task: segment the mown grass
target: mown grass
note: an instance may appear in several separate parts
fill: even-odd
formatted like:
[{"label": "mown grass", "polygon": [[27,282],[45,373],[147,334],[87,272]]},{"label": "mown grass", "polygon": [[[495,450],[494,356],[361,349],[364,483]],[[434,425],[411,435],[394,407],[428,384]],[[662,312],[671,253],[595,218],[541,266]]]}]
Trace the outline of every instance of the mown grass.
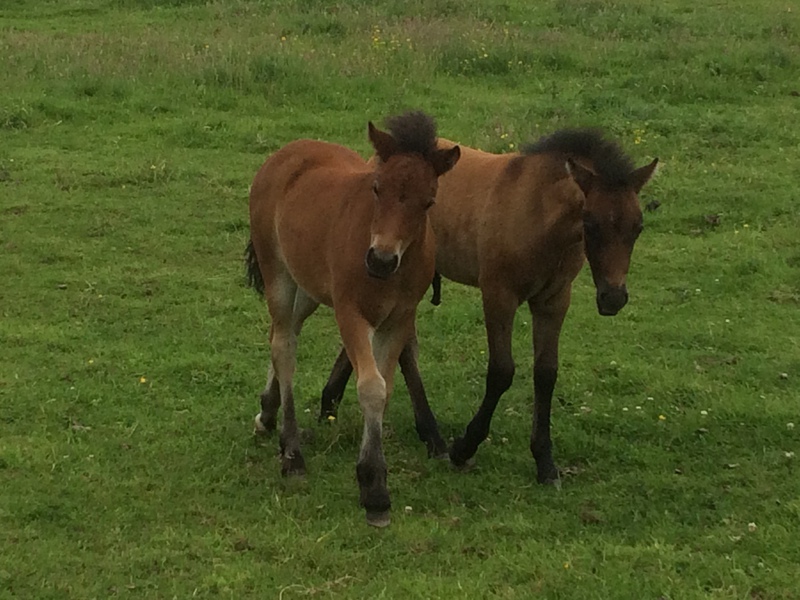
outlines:
[{"label": "mown grass", "polygon": [[[792,3],[741,0],[723,6],[676,0],[651,5],[630,1],[316,1],[12,0],[0,5],[0,265],[5,283],[0,292],[0,598],[202,597],[771,598],[797,598],[799,487],[796,472],[800,286],[797,193],[800,21]],[[515,324],[516,383],[504,398],[474,471],[464,475],[425,458],[402,385],[395,392],[385,436],[395,517],[388,531],[369,530],[357,505],[354,472],[361,422],[351,389],[334,427],[316,425],[317,397],[339,343],[329,310],[310,318],[301,340],[297,382],[310,474],[306,482],[280,480],[275,441],[255,444],[249,432],[266,369],[266,309],[243,285],[241,254],[247,239],[246,189],[265,155],[298,136],[329,139],[368,153],[365,123],[413,106],[436,115],[442,136],[493,151],[509,151],[534,136],[568,125],[604,125],[642,162],[659,155],[665,167],[642,197],[663,204],[647,218],[630,275],[631,304],[614,320],[597,317],[588,273],[580,275],[562,341],[562,364],[554,413],[555,458],[568,474],[560,491],[535,485],[528,447],[531,383],[529,316],[521,311]],[[483,388],[485,342],[478,293],[445,282],[442,307],[421,306],[422,371],[445,435],[458,435],[475,409]]]}]

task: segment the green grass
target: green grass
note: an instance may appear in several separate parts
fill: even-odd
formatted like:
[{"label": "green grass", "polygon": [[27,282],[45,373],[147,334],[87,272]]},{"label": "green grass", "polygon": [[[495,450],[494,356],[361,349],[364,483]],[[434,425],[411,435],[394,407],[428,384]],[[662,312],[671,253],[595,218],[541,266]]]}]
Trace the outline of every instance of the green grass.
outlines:
[{"label": "green grass", "polygon": [[[604,598],[798,598],[800,491],[797,467],[800,377],[800,212],[797,207],[800,11],[790,3],[747,0],[725,3],[576,0],[249,1],[155,0],[7,0],[0,5],[0,396],[0,598]],[[473,472],[463,475],[427,458],[415,432],[406,390],[398,384],[385,431],[395,518],[389,530],[375,532],[364,524],[353,471],[362,427],[352,387],[335,426],[316,425],[317,397],[340,342],[329,309],[310,318],[300,342],[297,388],[310,473],[305,482],[281,480],[274,439],[256,443],[250,434],[268,358],[266,308],[243,284],[241,256],[247,240],[247,187],[266,155],[298,136],[334,140],[368,154],[366,123],[407,108],[422,108],[438,118],[441,135],[492,151],[507,151],[542,133],[570,125],[603,125],[628,147],[639,164],[658,155],[664,167],[641,197],[663,203],[646,221],[629,276],[631,304],[614,320],[597,317],[588,272],[580,274],[562,339],[562,364],[554,412],[555,458],[570,474],[560,491],[536,485],[528,446],[531,386],[529,315],[519,312],[514,340],[518,376],[502,402]],[[478,293],[445,281],[442,307],[420,305],[421,369],[445,436],[460,434],[482,396],[486,346]]]}]

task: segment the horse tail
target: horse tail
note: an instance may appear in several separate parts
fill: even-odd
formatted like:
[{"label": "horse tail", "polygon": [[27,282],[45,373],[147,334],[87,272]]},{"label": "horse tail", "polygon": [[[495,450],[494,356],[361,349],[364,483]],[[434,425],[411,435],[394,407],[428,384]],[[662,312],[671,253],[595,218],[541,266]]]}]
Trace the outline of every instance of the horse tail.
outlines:
[{"label": "horse tail", "polygon": [[441,276],[438,271],[436,271],[433,278],[432,283],[433,292],[432,294],[431,303],[435,306],[440,305],[441,301]]},{"label": "horse tail", "polygon": [[265,289],[263,277],[259,265],[257,257],[252,240],[250,240],[245,250],[244,257],[245,261],[247,282],[248,286],[253,288],[259,295],[263,297]]}]

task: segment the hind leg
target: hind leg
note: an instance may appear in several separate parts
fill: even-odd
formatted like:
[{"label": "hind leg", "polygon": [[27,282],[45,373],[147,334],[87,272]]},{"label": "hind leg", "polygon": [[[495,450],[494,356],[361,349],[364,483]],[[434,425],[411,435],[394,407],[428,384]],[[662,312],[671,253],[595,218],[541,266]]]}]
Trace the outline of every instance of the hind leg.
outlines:
[{"label": "hind leg", "polygon": [[447,447],[439,432],[437,421],[430,407],[418,367],[418,343],[416,333],[404,347],[399,357],[399,364],[409,392],[414,413],[416,430],[421,441],[426,444],[429,457],[440,458],[447,457]]},{"label": "hind leg", "polygon": [[280,434],[281,472],[285,475],[296,474],[301,475],[305,473],[305,464],[300,448],[300,438],[296,415],[292,382],[296,364],[297,337],[302,327],[302,322],[316,309],[317,304],[302,291],[297,286],[287,273],[267,283],[266,292],[267,300],[272,320],[270,341],[272,366],[272,376],[266,391],[266,402],[262,396],[262,411],[255,419],[263,425],[269,422],[270,411],[275,412],[275,400],[274,391],[277,383],[277,388],[283,415]]},{"label": "hind leg", "polygon": [[280,387],[274,373],[274,369],[270,363],[266,386],[260,395],[261,411],[255,416],[255,433],[269,433],[275,430],[277,425],[277,411],[281,404],[280,395]]},{"label": "hind leg", "polygon": [[352,365],[347,355],[345,348],[342,349],[335,362],[328,380],[321,394],[319,422],[325,421],[332,417],[336,417],[339,404],[341,403],[347,383],[352,373],[353,369]]},{"label": "hind leg", "polygon": [[[270,363],[266,386],[260,396],[261,410],[255,417],[255,433],[268,433],[274,431],[277,425],[277,410],[281,406],[280,387],[273,367]],[[307,317],[311,315],[319,305],[299,288],[295,291],[292,318],[295,335],[299,336],[303,323]],[[270,326],[270,343],[271,345],[273,330]]]}]

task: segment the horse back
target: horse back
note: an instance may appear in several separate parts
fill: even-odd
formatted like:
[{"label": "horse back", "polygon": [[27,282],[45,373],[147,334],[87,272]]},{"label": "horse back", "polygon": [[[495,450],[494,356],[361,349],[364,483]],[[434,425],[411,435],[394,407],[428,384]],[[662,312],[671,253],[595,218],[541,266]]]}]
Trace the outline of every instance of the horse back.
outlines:
[{"label": "horse back", "polygon": [[318,302],[331,305],[330,258],[332,245],[336,245],[337,224],[343,219],[363,221],[357,200],[364,192],[364,183],[371,170],[357,153],[340,145],[310,140],[298,140],[285,146],[268,158],[255,177],[250,193],[251,238],[266,281],[273,274],[287,271],[298,284]]},{"label": "horse back", "polygon": [[335,179],[350,171],[366,170],[366,162],[355,152],[341,145],[311,140],[297,140],[286,145],[270,156],[256,174],[250,192],[250,212],[264,210],[272,203],[276,203],[287,196],[294,184],[310,173],[321,169],[323,175]]},{"label": "horse back", "polygon": [[[571,283],[583,264],[581,217],[584,196],[561,162],[549,155],[493,154],[462,147],[462,157],[454,169],[441,178],[437,202],[430,213],[437,240],[437,270],[445,277],[468,285],[484,287],[494,279],[513,289],[522,302],[546,288]],[[439,144],[453,144],[444,139]]]}]

